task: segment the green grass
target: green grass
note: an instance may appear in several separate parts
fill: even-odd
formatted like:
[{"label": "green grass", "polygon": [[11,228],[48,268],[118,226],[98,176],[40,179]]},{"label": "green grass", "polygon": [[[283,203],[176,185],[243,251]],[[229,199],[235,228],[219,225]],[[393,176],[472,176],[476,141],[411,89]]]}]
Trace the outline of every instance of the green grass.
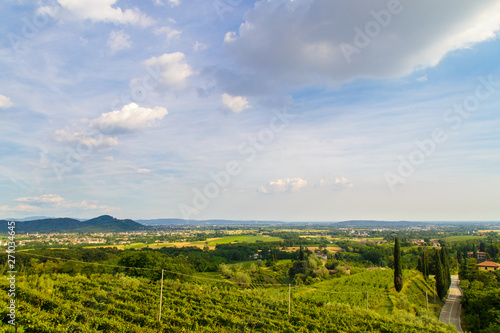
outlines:
[{"label": "green grass", "polygon": [[454,236],[444,237],[443,240],[447,242],[458,242],[471,240],[472,241],[477,240],[486,239],[486,236],[467,235],[457,235],[459,236]]}]

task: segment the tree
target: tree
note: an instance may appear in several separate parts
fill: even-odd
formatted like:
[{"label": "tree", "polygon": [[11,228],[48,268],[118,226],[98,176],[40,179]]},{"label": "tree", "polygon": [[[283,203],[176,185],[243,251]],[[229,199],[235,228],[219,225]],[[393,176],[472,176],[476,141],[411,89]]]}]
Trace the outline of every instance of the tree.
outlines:
[{"label": "tree", "polygon": [[446,282],[444,276],[443,265],[441,261],[439,250],[436,250],[435,255],[436,266],[435,270],[436,270],[435,278],[436,284],[436,289],[438,296],[442,299],[445,297],[446,293],[446,286],[445,288]]},{"label": "tree", "polygon": [[445,292],[446,291],[448,290],[451,283],[451,277],[449,264],[447,252],[446,247],[443,247],[440,252],[440,256],[441,262],[443,266],[443,280],[445,288]]},{"label": "tree", "polygon": [[394,285],[397,292],[401,292],[403,285],[402,267],[401,258],[401,251],[398,237],[395,237],[394,254]]},{"label": "tree", "polygon": [[427,279],[429,274],[429,262],[428,255],[427,251],[424,251],[423,254],[423,270],[424,268],[423,274],[425,279]]},{"label": "tree", "polygon": [[484,242],[480,242],[479,247],[479,251],[482,252],[486,252],[486,244]]}]

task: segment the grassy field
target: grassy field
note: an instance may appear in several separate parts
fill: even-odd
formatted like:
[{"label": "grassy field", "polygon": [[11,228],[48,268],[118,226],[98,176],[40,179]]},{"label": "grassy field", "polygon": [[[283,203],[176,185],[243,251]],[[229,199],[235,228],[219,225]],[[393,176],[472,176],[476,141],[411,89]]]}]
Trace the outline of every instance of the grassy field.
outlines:
[{"label": "grassy field", "polygon": [[[466,235],[460,235],[458,236],[454,236],[444,237],[443,240],[445,240],[447,242],[455,242],[470,241],[474,241],[479,240],[486,239],[486,236]],[[438,241],[436,240],[438,239],[434,240],[432,241]]]}]

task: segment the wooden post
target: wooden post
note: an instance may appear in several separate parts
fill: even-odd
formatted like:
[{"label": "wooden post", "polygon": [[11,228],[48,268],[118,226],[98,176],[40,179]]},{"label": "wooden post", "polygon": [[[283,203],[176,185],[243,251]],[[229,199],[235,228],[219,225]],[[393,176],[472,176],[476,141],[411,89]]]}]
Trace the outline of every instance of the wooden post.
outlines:
[{"label": "wooden post", "polygon": [[368,299],[369,295],[368,297],[368,290],[366,293],[366,310],[370,309],[369,308],[369,303]]},{"label": "wooden post", "polygon": [[159,309],[159,313],[158,318],[159,322],[161,322],[161,318],[162,304],[162,298],[163,282],[163,268],[162,270],[161,281],[160,298]]},{"label": "wooden post", "polygon": [[291,311],[291,284],[289,284],[289,302],[288,311],[288,315],[290,315]]},{"label": "wooden post", "polygon": [[428,292],[427,291],[425,292],[426,298],[426,304],[427,312],[429,310],[428,303]]}]

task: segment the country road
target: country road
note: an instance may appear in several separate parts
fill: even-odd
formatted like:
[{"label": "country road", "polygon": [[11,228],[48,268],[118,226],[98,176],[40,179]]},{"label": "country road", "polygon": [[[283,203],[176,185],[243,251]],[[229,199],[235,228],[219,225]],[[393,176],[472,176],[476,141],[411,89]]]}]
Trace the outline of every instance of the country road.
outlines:
[{"label": "country road", "polygon": [[459,278],[458,280],[458,275],[451,275],[451,285],[449,290],[449,294],[445,304],[442,309],[439,318],[439,320],[447,324],[452,323],[450,324],[454,325],[458,332],[463,332],[460,323],[461,305],[460,303],[462,294],[458,286]]}]

